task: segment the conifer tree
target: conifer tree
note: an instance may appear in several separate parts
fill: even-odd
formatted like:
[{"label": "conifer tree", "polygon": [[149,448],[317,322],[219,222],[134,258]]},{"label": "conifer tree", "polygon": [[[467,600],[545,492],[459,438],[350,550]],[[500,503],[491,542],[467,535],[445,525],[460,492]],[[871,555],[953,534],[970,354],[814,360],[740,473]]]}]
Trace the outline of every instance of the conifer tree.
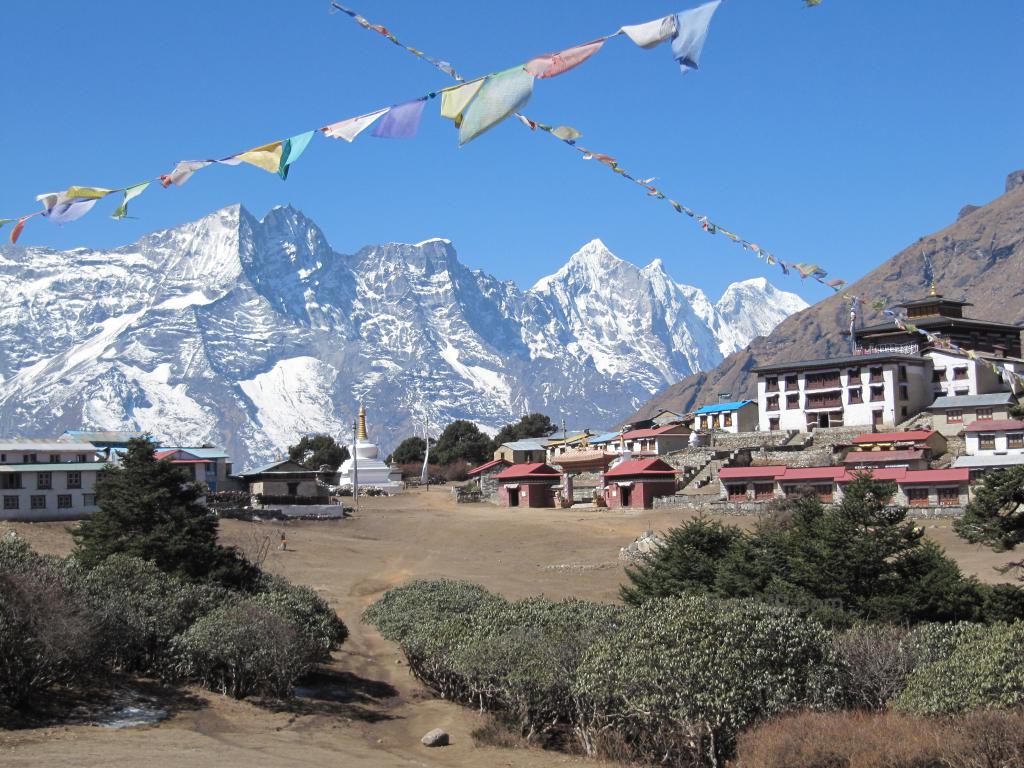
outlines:
[{"label": "conifer tree", "polygon": [[1024,539],[1024,466],[1015,466],[1010,468],[989,472],[980,484],[975,487],[973,500],[968,504],[964,516],[954,522],[954,530],[963,538],[972,543],[982,543],[998,551],[1011,550]]}]

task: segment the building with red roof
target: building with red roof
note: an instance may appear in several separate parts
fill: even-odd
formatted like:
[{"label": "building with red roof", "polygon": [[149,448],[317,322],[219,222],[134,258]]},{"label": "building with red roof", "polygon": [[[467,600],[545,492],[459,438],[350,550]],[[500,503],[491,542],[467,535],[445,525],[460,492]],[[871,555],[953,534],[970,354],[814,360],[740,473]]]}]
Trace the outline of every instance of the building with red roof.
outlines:
[{"label": "building with red roof", "polygon": [[623,507],[649,509],[653,508],[654,499],[660,496],[667,496],[675,493],[677,484],[677,471],[667,463],[657,458],[645,458],[622,461],[604,473],[604,497],[608,507]]},{"label": "building with red roof", "polygon": [[545,463],[526,463],[509,466],[497,474],[499,502],[504,506],[515,507],[542,508],[555,506],[555,487],[561,483],[561,473]]},{"label": "building with red roof", "polygon": [[1024,454],[1024,421],[1012,419],[999,419],[983,420],[979,419],[964,428],[967,456],[1003,456]]},{"label": "building with red roof", "polygon": [[498,490],[497,476],[506,468],[511,464],[502,458],[498,458],[483,464],[468,471],[467,476],[471,479],[476,481],[482,495],[486,497],[495,497]]}]

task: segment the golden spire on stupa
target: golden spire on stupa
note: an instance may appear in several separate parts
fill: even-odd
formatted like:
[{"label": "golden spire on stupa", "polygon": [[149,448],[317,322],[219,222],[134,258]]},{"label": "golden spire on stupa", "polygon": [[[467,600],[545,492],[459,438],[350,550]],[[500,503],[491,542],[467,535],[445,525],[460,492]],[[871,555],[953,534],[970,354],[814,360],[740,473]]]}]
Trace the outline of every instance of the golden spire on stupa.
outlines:
[{"label": "golden spire on stupa", "polygon": [[933,280],[931,283],[930,292],[930,296],[935,297],[938,295],[935,281]]},{"label": "golden spire on stupa", "polygon": [[360,406],[358,422],[357,441],[367,441],[368,439],[366,424],[366,415],[365,406],[362,402]]}]

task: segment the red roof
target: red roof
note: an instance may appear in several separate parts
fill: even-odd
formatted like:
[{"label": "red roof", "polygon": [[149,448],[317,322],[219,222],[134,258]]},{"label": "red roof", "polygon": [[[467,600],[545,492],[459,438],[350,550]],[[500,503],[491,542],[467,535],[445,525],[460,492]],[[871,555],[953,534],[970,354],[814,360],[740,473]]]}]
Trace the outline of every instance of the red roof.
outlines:
[{"label": "red roof", "polygon": [[511,480],[536,478],[541,479],[561,477],[560,473],[551,467],[544,463],[526,463],[522,464],[515,464],[505,469],[497,475],[497,480]]},{"label": "red roof", "polygon": [[719,478],[724,480],[735,479],[760,478],[773,478],[784,473],[788,468],[783,465],[769,465],[767,466],[726,467],[719,470]]},{"label": "red roof", "polygon": [[843,467],[829,467],[825,467],[787,468],[784,474],[777,477],[781,482],[804,480],[838,480],[842,478],[846,471]]},{"label": "red roof", "polygon": [[921,442],[925,441],[937,433],[932,430],[918,430],[916,431],[876,433],[863,434],[853,439],[853,443],[857,444],[868,443],[893,442]]},{"label": "red roof", "polygon": [[467,472],[467,476],[471,476],[482,473],[499,465],[506,465],[509,463],[504,459],[499,458],[486,463],[472,469]]},{"label": "red roof", "polygon": [[976,421],[965,428],[964,432],[982,432],[1001,431],[1024,430],[1024,421],[1009,419],[1003,420],[992,420]]},{"label": "red roof", "polygon": [[960,468],[958,469],[930,470],[907,470],[906,475],[902,482],[915,484],[922,483],[965,483],[969,481],[970,470],[967,468]]},{"label": "red roof", "polygon": [[862,451],[851,451],[843,460],[843,464],[875,464],[900,461],[909,461],[923,459],[924,455],[924,449],[906,449],[904,450]]},{"label": "red roof", "polygon": [[604,473],[604,477],[618,477],[647,475],[656,476],[663,476],[667,474],[676,475],[677,471],[665,462],[656,458],[650,459],[637,459],[624,461],[613,468]]},{"label": "red roof", "polygon": [[899,482],[904,479],[908,470],[904,467],[880,467],[869,470],[861,470],[851,469],[846,471],[843,477],[838,480],[842,483],[851,482],[856,479],[858,475],[869,473],[872,479],[878,481],[894,481]]},{"label": "red roof", "polygon": [[[159,451],[154,454],[155,459],[160,460],[170,460],[170,463],[179,464],[195,464],[197,463],[208,464],[212,462],[207,459],[202,459],[180,449],[170,449],[168,450]],[[171,457],[178,454],[189,458],[171,459]]]},{"label": "red roof", "polygon": [[680,436],[689,434],[690,430],[684,426],[679,424],[673,424],[662,427],[634,430],[620,435],[620,439],[633,439],[655,437],[667,434],[671,435],[675,434]]}]

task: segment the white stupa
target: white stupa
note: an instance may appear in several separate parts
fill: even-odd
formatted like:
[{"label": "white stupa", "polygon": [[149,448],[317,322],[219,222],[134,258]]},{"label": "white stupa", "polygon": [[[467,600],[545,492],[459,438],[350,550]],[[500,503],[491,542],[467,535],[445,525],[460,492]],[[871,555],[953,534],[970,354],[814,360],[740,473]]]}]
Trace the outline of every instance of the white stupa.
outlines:
[{"label": "white stupa", "polygon": [[338,469],[337,485],[352,487],[354,479],[352,475],[358,475],[358,488],[377,487],[391,493],[402,490],[401,470],[392,468],[379,458],[379,450],[377,445],[369,441],[366,426],[366,416],[365,407],[361,404],[358,419],[358,426],[355,443],[348,445],[349,457]]}]

